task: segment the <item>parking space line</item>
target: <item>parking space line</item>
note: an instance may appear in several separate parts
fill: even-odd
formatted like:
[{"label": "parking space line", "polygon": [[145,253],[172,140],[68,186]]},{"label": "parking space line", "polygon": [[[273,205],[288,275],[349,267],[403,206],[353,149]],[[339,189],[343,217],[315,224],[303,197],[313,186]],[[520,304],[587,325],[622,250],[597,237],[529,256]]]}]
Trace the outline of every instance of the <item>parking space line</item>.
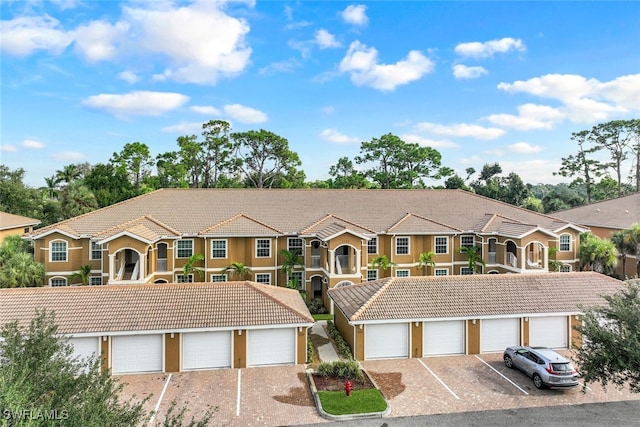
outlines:
[{"label": "parking space line", "polygon": [[425,364],[421,359],[417,359],[428,371],[436,380],[442,384],[442,386],[446,388],[455,398],[459,400],[460,399],[443,381]]},{"label": "parking space line", "polygon": [[495,372],[510,383],[519,390],[526,395],[530,394],[524,390],[504,375],[498,371],[477,355],[475,355],[475,357]]},{"label": "parking space line", "polygon": [[172,377],[172,374],[169,374],[163,388],[158,400],[158,401],[154,409],[154,411],[149,421],[149,425],[153,425],[153,422],[158,411],[162,401],[165,393],[168,387],[170,381]]},{"label": "parking space line", "polygon": [[592,391],[592,389],[587,386],[583,383],[579,383],[579,385],[583,386],[587,389],[585,390]]},{"label": "parking space line", "polygon": [[237,389],[237,405],[236,416],[240,416],[240,409],[241,389],[241,369],[238,369]]}]

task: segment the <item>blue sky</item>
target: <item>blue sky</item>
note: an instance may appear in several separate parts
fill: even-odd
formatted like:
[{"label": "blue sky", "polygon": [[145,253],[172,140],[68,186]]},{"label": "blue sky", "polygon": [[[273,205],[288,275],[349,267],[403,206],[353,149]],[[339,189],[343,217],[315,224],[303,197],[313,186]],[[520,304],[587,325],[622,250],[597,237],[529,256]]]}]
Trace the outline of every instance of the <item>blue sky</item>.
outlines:
[{"label": "blue sky", "polygon": [[505,173],[515,171],[528,183],[555,183],[561,157],[577,152],[570,134],[609,120],[640,117],[640,2],[521,2],[385,1],[363,2],[319,1],[172,1],[1,1],[1,84],[0,163],[25,170],[27,184],[37,187],[65,165],[78,162],[105,163],[127,143],[138,141],[149,145],[152,155],[177,150],[176,137],[200,133],[202,123],[215,118],[230,121],[233,131],[266,129],[287,138],[291,149],[299,154],[308,180],[328,179],[328,170],[341,156],[355,157],[362,142],[389,133],[439,150],[444,164],[463,174],[468,166],[480,170],[484,163],[499,162]]}]

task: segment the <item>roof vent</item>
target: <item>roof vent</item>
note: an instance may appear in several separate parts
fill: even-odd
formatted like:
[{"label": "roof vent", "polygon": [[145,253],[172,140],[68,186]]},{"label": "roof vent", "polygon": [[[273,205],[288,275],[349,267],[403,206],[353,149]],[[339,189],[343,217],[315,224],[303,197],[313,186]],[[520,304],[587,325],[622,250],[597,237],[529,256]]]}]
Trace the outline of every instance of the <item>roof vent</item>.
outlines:
[{"label": "roof vent", "polygon": [[625,210],[625,214],[628,214],[630,212],[627,210]]}]

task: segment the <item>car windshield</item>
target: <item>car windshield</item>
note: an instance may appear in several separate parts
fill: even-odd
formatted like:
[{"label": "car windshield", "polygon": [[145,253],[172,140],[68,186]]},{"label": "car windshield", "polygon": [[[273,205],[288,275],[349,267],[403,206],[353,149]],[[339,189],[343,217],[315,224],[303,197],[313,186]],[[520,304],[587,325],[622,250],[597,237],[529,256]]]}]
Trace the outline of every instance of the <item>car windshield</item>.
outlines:
[{"label": "car windshield", "polygon": [[570,363],[553,363],[551,364],[553,371],[558,372],[570,372],[574,371]]}]

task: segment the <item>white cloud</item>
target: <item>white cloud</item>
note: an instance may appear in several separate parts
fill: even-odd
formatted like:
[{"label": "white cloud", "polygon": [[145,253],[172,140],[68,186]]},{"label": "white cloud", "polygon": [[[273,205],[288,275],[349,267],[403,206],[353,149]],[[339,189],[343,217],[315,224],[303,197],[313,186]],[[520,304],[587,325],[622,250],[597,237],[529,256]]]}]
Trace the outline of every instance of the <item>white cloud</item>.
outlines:
[{"label": "white cloud", "polygon": [[31,16],[19,17],[12,20],[0,20],[0,32],[2,36],[1,50],[15,56],[24,57],[40,50],[48,51],[54,54],[60,54],[70,45],[73,40],[73,34],[60,28],[60,22],[54,18],[47,16]]},{"label": "white cloud", "polygon": [[489,127],[484,127],[477,125],[463,123],[446,125],[426,122],[415,124],[415,129],[419,131],[429,132],[434,134],[458,137],[470,137],[478,139],[489,140],[495,139],[505,134],[505,131],[501,129]]},{"label": "white cloud", "polygon": [[439,149],[458,148],[458,144],[448,140],[437,140],[423,137],[419,135],[413,134],[403,134],[399,136],[403,141],[410,143],[416,143],[423,146]]},{"label": "white cloud", "polygon": [[342,46],[341,43],[336,40],[334,35],[325,30],[326,29],[321,29],[316,31],[314,35],[315,41],[320,48],[321,49],[336,48]]},{"label": "white cloud", "polygon": [[57,153],[52,156],[54,160],[62,162],[74,162],[81,161],[85,159],[85,155],[83,153],[74,151],[66,151]]},{"label": "white cloud", "polygon": [[301,62],[294,58],[289,59],[284,61],[276,62],[272,63],[265,67],[259,69],[259,75],[269,75],[278,72],[287,73],[291,73],[301,66]]},{"label": "white cloud", "polygon": [[558,171],[561,165],[559,160],[535,159],[536,160],[514,161],[507,161],[501,160],[500,165],[503,171],[503,175],[505,176],[512,172],[516,173],[526,183],[536,184],[540,183],[547,184],[557,184],[561,182],[566,182],[566,178],[553,174]]},{"label": "white cloud", "polygon": [[368,18],[366,12],[367,6],[363,5],[350,5],[341,12],[342,18],[346,23],[358,26],[365,26],[368,22]]},{"label": "white cloud", "polygon": [[480,66],[466,66],[462,64],[457,64],[453,66],[453,73],[455,78],[460,79],[472,79],[477,78],[484,74],[488,74],[488,71],[484,68]]},{"label": "white cloud", "polygon": [[188,101],[190,97],[177,93],[165,92],[135,91],[127,94],[103,94],[91,96],[83,101],[82,104],[88,107],[105,111],[118,117],[123,118],[134,115],[147,116],[157,116],[180,107]]},{"label": "white cloud", "polygon": [[531,145],[525,142],[520,142],[509,145],[507,148],[509,151],[518,154],[533,154],[538,153],[542,151],[541,147],[536,145],[536,146]]},{"label": "white cloud", "polygon": [[0,147],[0,152],[17,152],[18,150],[16,146],[9,144],[1,144]]},{"label": "white cloud", "polygon": [[225,105],[223,109],[225,114],[241,123],[249,124],[253,124],[262,123],[267,121],[267,116],[264,112],[248,107],[238,104],[232,104],[230,105]]},{"label": "white cloud", "polygon": [[202,132],[202,123],[198,122],[181,122],[177,124],[161,128],[162,132],[171,133],[178,133],[183,135],[186,134],[196,134]]},{"label": "white cloud", "polygon": [[579,123],[590,123],[607,120],[613,116],[637,114],[640,110],[640,74],[622,76],[608,82],[601,82],[595,78],[588,79],[579,75],[549,74],[524,81],[516,81],[512,83],[499,83],[498,89],[513,93],[523,92],[540,97],[560,101],[563,105],[559,108],[569,120]]},{"label": "white cloud", "polygon": [[434,63],[419,51],[410,51],[406,58],[394,64],[378,64],[378,51],[374,48],[369,48],[357,40],[351,43],[346,56],[341,60],[339,68],[341,72],[346,72],[350,74],[352,82],[358,86],[367,86],[384,91],[392,91],[397,87],[418,79],[434,70]]},{"label": "white cloud", "polygon": [[45,146],[43,143],[35,140],[31,140],[27,139],[28,140],[25,140],[21,143],[22,147],[29,149],[38,150],[44,148]]},{"label": "white cloud", "polygon": [[527,50],[524,44],[520,39],[505,38],[483,42],[471,42],[458,44],[455,48],[455,52],[462,57],[483,58],[493,57],[497,53],[506,53],[510,51],[516,51],[523,52]]},{"label": "white cloud", "polygon": [[565,118],[565,114],[560,109],[542,105],[530,104],[525,104],[517,107],[519,115],[501,114],[494,114],[487,117],[488,121],[495,125],[508,128],[520,130],[547,129],[551,129]]},{"label": "white cloud", "polygon": [[128,71],[123,71],[117,75],[118,79],[122,80],[130,84],[133,84],[137,83],[140,79],[134,72]]},{"label": "white cloud", "polygon": [[330,115],[334,113],[335,113],[335,107],[333,106],[326,106],[324,107],[323,107],[319,110],[324,114]]},{"label": "white cloud", "polygon": [[342,144],[356,144],[360,142],[360,139],[356,137],[350,137],[345,135],[341,133],[335,129],[325,129],[319,135],[323,140],[335,143]]},{"label": "white cloud", "polygon": [[74,49],[89,62],[95,62],[114,59],[117,56],[118,50],[116,43],[124,38],[130,27],[129,23],[123,22],[119,22],[113,25],[105,21],[92,21],[89,24],[79,27],[74,31],[75,37]]},{"label": "white cloud", "polygon": [[218,116],[221,114],[219,110],[212,106],[192,106],[188,109],[195,112],[200,114],[214,116]]}]

